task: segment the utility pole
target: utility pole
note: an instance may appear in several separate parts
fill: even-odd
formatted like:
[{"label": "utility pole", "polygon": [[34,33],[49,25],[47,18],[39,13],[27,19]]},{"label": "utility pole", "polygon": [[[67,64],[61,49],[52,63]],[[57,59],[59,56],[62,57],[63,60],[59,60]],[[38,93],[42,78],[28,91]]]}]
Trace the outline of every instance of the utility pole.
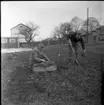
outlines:
[{"label": "utility pole", "polygon": [[88,29],[89,17],[89,8],[87,8],[87,36],[89,33]]},{"label": "utility pole", "polygon": [[88,38],[89,34],[88,30],[88,26],[89,20],[88,22],[89,18],[88,20],[89,14],[89,8],[87,8],[87,36],[86,34],[87,42],[88,44]]}]

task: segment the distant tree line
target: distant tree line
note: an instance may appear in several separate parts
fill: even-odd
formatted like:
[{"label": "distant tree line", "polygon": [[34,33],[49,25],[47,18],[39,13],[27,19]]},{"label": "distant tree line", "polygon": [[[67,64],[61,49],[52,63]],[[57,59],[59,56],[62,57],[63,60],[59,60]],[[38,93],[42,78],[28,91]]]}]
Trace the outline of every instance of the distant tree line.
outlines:
[{"label": "distant tree line", "polygon": [[[88,32],[90,34],[92,32],[99,27],[100,27],[100,23],[99,22],[96,18],[92,17],[89,17],[88,20],[83,20],[80,18],[76,16],[75,17],[74,16],[70,22],[65,22],[61,23],[58,25],[54,27],[53,28],[52,33],[51,31],[51,36],[49,38],[42,41],[43,42],[46,44],[46,43],[48,44],[55,43],[59,43],[60,42],[61,44],[62,40],[62,39],[65,35],[67,33],[71,30],[71,31],[78,32],[82,35],[88,34],[86,33]],[[36,24],[32,23],[34,22],[30,22],[25,25],[28,27],[23,27],[21,28],[20,26],[19,30],[19,34],[23,35],[25,36],[25,40],[29,43],[35,40],[34,39],[38,34],[39,36],[39,30],[40,26]],[[56,42],[56,40],[59,40],[59,42],[58,41]],[[64,43],[66,43],[65,40]],[[87,27],[88,24],[88,29]]]},{"label": "distant tree line", "polygon": [[51,38],[54,40],[55,39],[62,39],[64,35],[70,31],[78,32],[82,35],[83,35],[87,34],[87,30],[89,34],[99,27],[100,27],[100,23],[99,22],[96,18],[92,17],[89,17],[88,20],[83,20],[76,16],[75,17],[74,16],[70,22],[68,22],[60,23],[58,26],[54,27],[54,28],[51,34]]}]

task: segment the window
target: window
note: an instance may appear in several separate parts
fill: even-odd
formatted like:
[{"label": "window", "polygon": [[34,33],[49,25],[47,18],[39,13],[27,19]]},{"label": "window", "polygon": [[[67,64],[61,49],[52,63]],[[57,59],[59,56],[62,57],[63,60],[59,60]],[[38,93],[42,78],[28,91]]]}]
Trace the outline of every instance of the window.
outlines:
[{"label": "window", "polygon": [[96,40],[96,36],[93,36],[93,40],[97,41]]},{"label": "window", "polygon": [[98,39],[98,41],[104,41],[104,37],[99,36]]},{"label": "window", "polygon": [[9,39],[10,44],[11,43],[15,43],[17,41],[14,39]]},{"label": "window", "polygon": [[2,39],[1,43],[2,42],[3,43],[7,43],[7,39]]}]

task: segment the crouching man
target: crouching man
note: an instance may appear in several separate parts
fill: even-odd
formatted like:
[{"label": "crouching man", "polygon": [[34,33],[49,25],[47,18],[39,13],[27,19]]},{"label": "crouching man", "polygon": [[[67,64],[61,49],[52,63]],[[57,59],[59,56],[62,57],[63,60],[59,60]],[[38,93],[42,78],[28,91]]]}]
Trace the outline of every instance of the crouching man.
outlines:
[{"label": "crouching man", "polygon": [[86,51],[85,48],[85,44],[83,39],[81,35],[79,34],[81,33],[73,32],[69,32],[69,34],[66,34],[66,39],[68,40],[69,52],[69,59],[71,55],[70,52],[71,52],[70,48],[70,46],[74,55],[74,59],[78,59],[78,46],[79,44],[77,43],[80,43],[82,48],[83,54],[82,52],[82,56],[85,56]]},{"label": "crouching man", "polygon": [[[51,67],[51,69],[54,69],[52,70],[56,69],[56,67],[54,63],[42,52],[42,49],[45,47],[41,44],[40,43],[37,47],[33,48],[33,50],[30,57],[30,65],[33,69],[34,67],[36,71],[39,71],[41,68],[41,70],[45,70],[50,69],[49,67]],[[39,69],[39,70],[36,69],[40,68]],[[54,65],[54,66],[53,67],[53,65]]]}]

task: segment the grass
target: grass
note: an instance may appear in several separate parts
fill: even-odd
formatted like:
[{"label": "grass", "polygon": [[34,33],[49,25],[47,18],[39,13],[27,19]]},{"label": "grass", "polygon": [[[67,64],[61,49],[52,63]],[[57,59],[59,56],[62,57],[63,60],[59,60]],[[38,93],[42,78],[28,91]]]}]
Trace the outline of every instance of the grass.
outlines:
[{"label": "grass", "polygon": [[[104,52],[104,48],[91,48],[93,49],[88,49],[87,54],[85,58],[82,58],[80,54],[79,56],[80,60],[79,60],[83,70],[80,70],[78,66],[72,65],[68,65],[68,69],[62,68],[58,68],[58,71],[48,72],[42,73],[34,73],[30,70],[28,66],[29,60],[29,56],[31,52],[22,52],[10,54],[3,54],[2,57],[2,104],[5,105],[90,105],[101,105],[100,100],[100,96],[101,88],[100,90],[101,84],[101,76],[100,63],[101,57],[100,59],[100,54],[95,52],[92,52],[92,50],[100,51]],[[50,59],[57,63],[61,66],[66,66],[68,54],[68,50],[67,47],[63,47],[63,51],[60,50],[62,50],[59,45],[58,47],[52,47],[46,48],[42,51],[47,54]],[[58,58],[58,53],[60,53],[60,55]]]}]

